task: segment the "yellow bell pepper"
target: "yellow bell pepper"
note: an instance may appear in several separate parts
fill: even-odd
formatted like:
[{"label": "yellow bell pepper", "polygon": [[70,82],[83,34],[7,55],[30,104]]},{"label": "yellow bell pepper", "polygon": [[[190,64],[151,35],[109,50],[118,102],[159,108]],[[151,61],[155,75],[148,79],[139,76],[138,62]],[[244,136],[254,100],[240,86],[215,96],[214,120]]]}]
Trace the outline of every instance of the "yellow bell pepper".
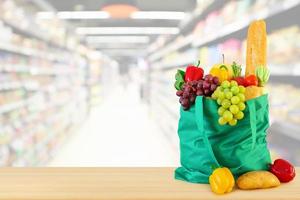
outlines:
[{"label": "yellow bell pepper", "polygon": [[221,64],[217,64],[215,65],[211,68],[210,73],[213,76],[215,76],[219,78],[219,82],[221,83],[226,80],[230,80],[232,78],[232,74],[231,70],[232,72],[230,65]]},{"label": "yellow bell pepper", "polygon": [[213,171],[209,178],[209,181],[211,188],[212,191],[217,194],[223,194],[231,192],[235,184],[235,181],[233,176],[231,172],[228,168],[224,167],[220,168],[218,168]]}]

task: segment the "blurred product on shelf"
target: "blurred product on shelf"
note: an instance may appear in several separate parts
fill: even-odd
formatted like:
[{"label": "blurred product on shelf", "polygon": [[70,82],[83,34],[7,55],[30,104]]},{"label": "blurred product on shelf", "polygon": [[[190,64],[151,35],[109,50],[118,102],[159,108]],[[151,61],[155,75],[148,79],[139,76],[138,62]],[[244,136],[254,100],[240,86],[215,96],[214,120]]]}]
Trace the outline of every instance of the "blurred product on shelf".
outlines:
[{"label": "blurred product on shelf", "polygon": [[88,55],[94,55],[93,50],[81,45],[75,36],[67,34],[66,28],[62,22],[55,19],[39,21],[36,16],[37,8],[23,8],[19,1],[3,0],[0,4],[0,117],[0,166],[39,166],[48,162],[70,133],[73,133],[84,120],[88,113],[91,105],[95,102],[95,94],[98,102],[101,95],[99,89],[101,82],[101,67],[110,66],[113,61],[106,56],[92,58]]},{"label": "blurred product on shelf", "polygon": [[[300,100],[299,77],[300,73],[299,60],[299,21],[291,20],[291,16],[294,17],[300,12],[300,0],[282,2],[277,0],[271,1],[247,1],[213,1],[202,13],[196,21],[190,20],[189,22],[190,32],[183,31],[173,40],[164,39],[163,45],[152,46],[152,50],[149,54],[148,59],[151,70],[150,79],[150,110],[160,127],[175,146],[178,142],[176,134],[177,130],[177,122],[179,117],[178,100],[174,95],[174,75],[177,69],[185,70],[185,66],[192,64],[199,59],[204,67],[204,72],[207,74],[213,63],[222,62],[222,54],[225,54],[225,63],[231,63],[235,61],[242,64],[242,66],[246,66],[246,43],[247,32],[246,28],[250,22],[256,19],[266,19],[271,26],[267,31],[268,35],[267,59],[269,68],[271,72],[270,83],[267,87],[270,95],[270,116],[271,120],[270,137],[270,146],[274,155],[279,155],[288,158],[299,166],[300,161],[297,157],[300,151],[299,147],[300,139],[299,135],[300,121]],[[289,144],[289,140],[293,140],[293,145],[289,146],[283,144]],[[289,24],[284,22],[289,20]],[[166,116],[162,119],[161,115]],[[286,139],[277,139],[282,137]]]},{"label": "blurred product on shelf", "polygon": [[300,44],[300,28],[297,26],[292,26],[290,27],[284,28],[274,32],[270,34],[270,44],[271,44],[269,48],[271,52],[270,51],[270,56],[269,56],[274,63],[282,64],[298,62],[297,57],[300,56],[300,52],[299,48]]}]

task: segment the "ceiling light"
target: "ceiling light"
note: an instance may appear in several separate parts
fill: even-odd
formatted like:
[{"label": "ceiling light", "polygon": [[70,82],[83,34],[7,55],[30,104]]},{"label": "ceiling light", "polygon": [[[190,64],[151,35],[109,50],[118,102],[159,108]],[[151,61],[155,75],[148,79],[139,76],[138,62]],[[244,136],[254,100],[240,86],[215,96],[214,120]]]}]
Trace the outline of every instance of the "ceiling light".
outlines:
[{"label": "ceiling light", "polygon": [[146,36],[90,36],[86,38],[86,39],[88,43],[149,43],[150,38]]},{"label": "ceiling light", "polygon": [[184,19],[186,15],[184,12],[180,12],[164,11],[137,11],[132,13],[131,16],[132,19],[161,19],[176,20],[180,20]]},{"label": "ceiling light", "polygon": [[55,12],[50,12],[44,11],[42,12],[38,12],[36,15],[37,18],[40,19],[51,19],[55,17]]},{"label": "ceiling light", "polygon": [[102,11],[62,11],[57,13],[57,17],[61,19],[106,19],[110,17],[110,14],[108,12]]},{"label": "ceiling light", "polygon": [[42,19],[51,19],[55,17],[57,17],[61,19],[105,19],[110,18],[110,14],[108,12],[102,11],[61,11],[61,12],[54,13],[56,12],[38,12],[37,14],[37,18]]},{"label": "ceiling light", "polygon": [[76,33],[82,35],[89,35],[108,34],[178,34],[179,32],[179,28],[155,27],[79,27],[76,29]]},{"label": "ceiling light", "polygon": [[114,50],[108,49],[110,50],[99,49],[106,54],[112,55],[125,56],[141,56],[145,54],[147,52],[145,51],[144,51],[140,49],[129,49],[123,50],[125,49],[119,50]]},{"label": "ceiling light", "polygon": [[113,18],[129,18],[133,12],[139,11],[137,10],[139,9],[134,6],[125,4],[114,4],[112,5],[108,5],[102,8],[102,11],[105,11],[109,13],[112,17]]}]

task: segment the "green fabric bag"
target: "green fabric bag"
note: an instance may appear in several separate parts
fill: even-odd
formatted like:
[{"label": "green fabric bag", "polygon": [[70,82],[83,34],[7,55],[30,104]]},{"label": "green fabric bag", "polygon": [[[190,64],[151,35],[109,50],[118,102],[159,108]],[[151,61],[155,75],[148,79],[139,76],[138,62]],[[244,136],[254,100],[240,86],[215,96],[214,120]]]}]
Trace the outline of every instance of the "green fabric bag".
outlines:
[{"label": "green fabric bag", "polygon": [[218,106],[215,100],[208,98],[197,96],[195,104],[188,111],[184,111],[181,106],[180,113],[180,117],[178,127],[178,133],[180,141],[180,154],[181,166],[175,170],[175,178],[181,180],[196,183],[208,183],[208,178],[212,172],[212,166],[221,166],[228,167],[236,178],[240,175],[246,172],[256,170],[268,170],[268,165],[271,161],[266,141],[266,131],[269,126],[269,115],[268,96],[264,95],[257,98],[246,101],[246,108],[244,111],[244,118],[238,121],[237,126],[226,125],[222,126],[218,124]]}]

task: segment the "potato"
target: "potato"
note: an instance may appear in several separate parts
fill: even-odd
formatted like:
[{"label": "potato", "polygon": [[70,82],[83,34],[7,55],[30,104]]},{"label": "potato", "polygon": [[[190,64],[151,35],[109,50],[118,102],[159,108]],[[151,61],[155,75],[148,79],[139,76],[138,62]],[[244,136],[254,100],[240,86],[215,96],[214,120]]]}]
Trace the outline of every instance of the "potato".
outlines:
[{"label": "potato", "polygon": [[270,172],[266,171],[251,171],[240,176],[237,180],[237,184],[239,188],[245,190],[258,189],[262,189],[267,188],[276,187],[280,185],[280,182],[277,177]]}]

